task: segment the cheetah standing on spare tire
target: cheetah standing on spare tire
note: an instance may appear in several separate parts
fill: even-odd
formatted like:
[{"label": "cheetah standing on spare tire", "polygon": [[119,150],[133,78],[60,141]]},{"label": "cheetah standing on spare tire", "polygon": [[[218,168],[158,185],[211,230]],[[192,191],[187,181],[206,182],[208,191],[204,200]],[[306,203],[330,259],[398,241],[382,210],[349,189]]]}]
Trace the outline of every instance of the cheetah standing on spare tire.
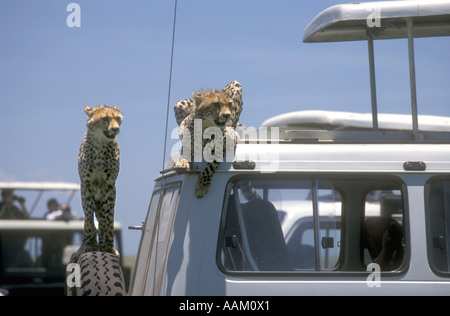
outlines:
[{"label": "cheetah standing on spare tire", "polygon": [[[81,193],[82,205],[85,216],[83,241],[81,247],[72,257],[71,262],[77,262],[81,255],[88,252],[99,251],[119,255],[114,248],[114,213],[116,193],[115,182],[119,172],[119,149],[116,138],[119,132],[122,121],[122,116],[118,107],[111,107],[104,105],[92,109],[86,105],[83,109],[88,116],[87,125],[87,130],[81,145],[78,158],[78,167],[81,184]],[[94,222],[94,213],[99,223],[98,238],[97,244],[97,232]]]},{"label": "cheetah standing on spare tire", "polygon": [[[115,182],[119,172],[119,150],[116,138],[119,132],[122,121],[122,116],[118,107],[110,107],[105,105],[92,108],[85,106],[83,109],[88,116],[86,133],[80,147],[78,159],[78,167],[81,184],[81,192],[82,206],[85,214],[83,239],[81,247],[73,254],[66,270],[70,272],[74,265],[78,268],[79,282],[69,282],[72,274],[66,274],[67,296],[122,296],[126,294],[125,284],[118,253],[114,248],[114,213],[116,193]],[[97,232],[94,222],[94,213],[99,223],[98,242],[97,241]]]}]

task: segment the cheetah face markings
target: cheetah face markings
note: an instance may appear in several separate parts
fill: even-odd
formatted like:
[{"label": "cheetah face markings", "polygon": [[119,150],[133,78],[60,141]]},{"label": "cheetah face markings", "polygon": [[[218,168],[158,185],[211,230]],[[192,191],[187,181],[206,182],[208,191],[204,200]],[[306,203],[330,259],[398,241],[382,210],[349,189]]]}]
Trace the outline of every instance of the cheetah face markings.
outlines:
[{"label": "cheetah face markings", "polygon": [[97,107],[92,109],[86,105],[83,109],[88,116],[87,126],[97,137],[101,138],[103,137],[110,141],[113,141],[120,131],[120,127],[123,118],[118,107]]},{"label": "cheetah face markings", "polygon": [[193,94],[195,105],[195,118],[202,118],[203,122],[204,122],[203,126],[204,128],[212,126],[225,127],[227,123],[230,119],[232,114],[231,109],[233,104],[233,100],[228,94],[223,91],[215,90],[209,90],[198,93],[194,92]]},{"label": "cheetah face markings", "polygon": [[[193,99],[186,99],[178,101],[174,106],[176,120],[180,127],[179,133],[180,139],[183,139],[186,129],[189,135],[194,135],[194,121],[201,118],[203,133],[207,127],[219,127],[223,132],[223,144],[226,144],[227,139],[233,139],[235,147],[239,137],[235,130],[243,107],[242,94],[242,87],[239,82],[233,81],[222,90],[210,90],[193,93]],[[211,184],[212,177],[220,164],[220,162],[214,160],[206,165],[200,174],[196,188],[196,196],[200,198],[204,197],[207,193]],[[191,154],[196,151],[196,143],[191,136],[191,147],[190,154],[185,154],[182,149],[181,159],[175,163],[175,167],[188,168],[192,167],[188,161],[192,161]],[[227,146],[223,146],[223,158],[227,155],[226,150]],[[201,145],[205,147],[205,141]],[[231,126],[232,130],[228,130]]]}]

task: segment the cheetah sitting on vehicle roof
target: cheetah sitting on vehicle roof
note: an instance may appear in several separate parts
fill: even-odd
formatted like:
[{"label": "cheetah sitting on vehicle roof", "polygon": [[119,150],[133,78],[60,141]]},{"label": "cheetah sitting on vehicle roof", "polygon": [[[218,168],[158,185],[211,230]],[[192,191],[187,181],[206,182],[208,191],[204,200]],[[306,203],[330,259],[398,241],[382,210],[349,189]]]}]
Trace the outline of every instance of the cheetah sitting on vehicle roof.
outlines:
[{"label": "cheetah sitting on vehicle roof", "polygon": [[[122,116],[118,107],[110,107],[105,105],[92,108],[85,106],[83,109],[88,116],[86,133],[80,147],[78,159],[78,167],[81,184],[81,193],[82,205],[85,216],[83,241],[81,247],[72,257],[71,262],[76,262],[83,253],[95,251],[108,252],[117,255],[119,254],[114,248],[114,213],[116,193],[115,182],[119,172],[119,149],[116,137],[119,133],[122,120]],[[97,232],[94,222],[94,213],[99,223],[98,238],[97,244]]]},{"label": "cheetah sitting on vehicle roof", "polygon": [[[226,149],[231,146],[226,144],[226,139],[234,140],[233,149],[236,144],[239,137],[235,130],[243,107],[242,96],[242,87],[239,82],[233,81],[222,90],[208,90],[197,93],[193,92],[193,99],[187,99],[179,101],[175,104],[175,115],[177,122],[180,126],[179,133],[180,139],[183,139],[183,135],[190,135],[190,148],[184,148],[189,145],[183,144],[183,152],[180,160],[174,165],[177,167],[190,168],[193,154],[196,153],[202,153],[209,139],[195,142],[194,139],[194,120],[200,119],[202,123],[202,138],[206,128],[215,126],[219,128],[223,134],[222,143],[223,153],[218,155],[223,159],[215,159],[207,164],[201,172],[196,187],[196,194],[197,198],[201,198],[205,196],[209,190],[212,178],[221,161],[223,161],[227,154]],[[202,148],[195,148],[201,144]],[[213,151],[212,156],[217,157]]]}]

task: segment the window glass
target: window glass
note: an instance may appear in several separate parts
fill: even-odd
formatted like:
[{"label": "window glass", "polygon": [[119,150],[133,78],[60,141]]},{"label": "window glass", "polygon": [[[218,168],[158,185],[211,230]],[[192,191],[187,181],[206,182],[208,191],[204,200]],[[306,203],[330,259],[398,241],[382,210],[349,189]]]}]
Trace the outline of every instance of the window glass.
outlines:
[{"label": "window glass", "polygon": [[340,227],[339,218],[341,210],[340,196],[328,181],[306,180],[273,180],[269,181],[261,180],[240,180],[233,184],[229,195],[224,232],[224,246],[221,258],[224,268],[231,271],[304,271],[327,270],[333,269],[336,265],[339,257]]},{"label": "window glass", "polygon": [[141,238],[140,247],[140,251],[137,258],[137,269],[140,269],[144,271],[144,274],[142,278],[133,278],[134,286],[140,289],[140,291],[143,291],[149,274],[149,264],[146,263],[149,261],[151,250],[151,246],[142,246],[145,245],[153,245],[154,231],[152,228],[155,223],[155,219],[158,208],[160,204],[161,190],[157,190],[153,193],[152,197],[147,214],[145,222],[143,226],[143,232]]},{"label": "window glass", "polygon": [[140,287],[142,291],[148,290],[150,291],[155,290],[157,294],[165,271],[167,256],[167,250],[172,242],[173,226],[173,221],[175,217],[179,199],[180,183],[169,184],[164,187],[164,191],[159,190],[154,192],[149,208],[145,225],[145,229],[141,241],[141,245],[150,245],[150,247],[140,247],[144,250],[139,254],[138,263],[139,266],[144,266],[145,271],[143,277],[135,280],[138,284],[134,285]]},{"label": "window glass", "polygon": [[450,232],[450,179],[437,179],[429,182],[426,187],[426,201],[428,250],[429,261],[433,269],[440,273],[450,273],[450,244],[449,240]]},{"label": "window glass", "polygon": [[22,234],[11,232],[11,233],[2,233],[2,251],[3,265],[6,271],[11,271],[14,269],[37,267],[44,266],[42,255],[43,248],[42,245],[42,238],[31,236],[25,236]]},{"label": "window glass", "polygon": [[365,206],[365,217],[363,225],[363,231],[364,261],[365,265],[372,263],[376,263],[380,265],[381,271],[393,271],[398,269],[403,262],[405,250],[405,243],[403,223],[403,204],[401,190],[387,190],[372,190],[366,195]]},{"label": "window glass", "polygon": [[64,275],[67,254],[66,248],[70,247],[73,248],[74,236],[76,233],[68,231],[55,232],[53,231],[32,232],[22,231],[4,231],[0,233],[0,266],[3,271],[3,276],[21,276],[25,273],[34,276],[50,276],[54,275],[59,276]]},{"label": "window glass", "polygon": [[378,263],[382,271],[400,271],[403,266],[406,243],[404,229],[404,200],[401,182],[396,179],[386,179],[359,177],[305,179],[247,178],[238,177],[229,184],[228,197],[225,202],[218,256],[221,267],[227,272],[291,272],[306,273],[345,271],[364,272],[369,263]]}]

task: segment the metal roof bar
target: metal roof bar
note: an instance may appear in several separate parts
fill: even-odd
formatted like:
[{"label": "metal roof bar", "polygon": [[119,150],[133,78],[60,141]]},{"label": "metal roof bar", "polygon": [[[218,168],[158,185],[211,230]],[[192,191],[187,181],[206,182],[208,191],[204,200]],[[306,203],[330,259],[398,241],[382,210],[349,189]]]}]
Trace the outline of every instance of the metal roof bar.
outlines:
[{"label": "metal roof bar", "polygon": [[370,82],[371,99],[372,113],[372,121],[373,129],[374,131],[378,131],[378,118],[377,101],[376,84],[375,73],[374,50],[374,45],[372,35],[371,37],[368,33],[368,44],[369,60]]},{"label": "metal roof bar", "polygon": [[415,62],[414,46],[413,25],[413,19],[410,17],[406,18],[407,22],[408,47],[409,59],[410,84],[411,101],[412,121],[413,132],[418,134],[418,122],[417,99],[416,85]]}]

